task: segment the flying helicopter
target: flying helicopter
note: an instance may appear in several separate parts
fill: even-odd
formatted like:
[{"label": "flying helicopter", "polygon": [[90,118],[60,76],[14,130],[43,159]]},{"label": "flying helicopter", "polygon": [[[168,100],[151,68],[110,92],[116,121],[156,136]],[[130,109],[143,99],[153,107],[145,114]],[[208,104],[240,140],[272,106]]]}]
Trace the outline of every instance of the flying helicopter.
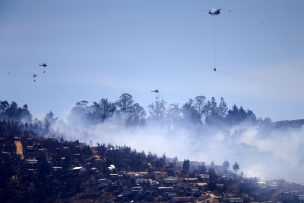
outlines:
[{"label": "flying helicopter", "polygon": [[157,89],[153,90],[150,91],[153,93],[155,93],[155,100],[158,101],[160,97],[159,92],[159,90]]},{"label": "flying helicopter", "polygon": [[153,90],[151,90],[151,92],[158,93],[159,93],[159,90],[157,89]]},{"label": "flying helicopter", "polygon": [[218,8],[218,9],[211,8],[213,9],[210,9],[208,10],[210,15],[216,16],[214,15],[219,15],[222,9]]},{"label": "flying helicopter", "polygon": [[35,72],[32,76],[34,80],[35,83],[36,81],[37,73],[36,75]]},{"label": "flying helicopter", "polygon": [[[213,71],[216,71],[216,53],[217,55],[216,46],[216,23],[215,19],[217,18],[214,18],[218,15],[220,15],[222,10],[226,10],[227,9],[217,8],[211,8],[207,10],[209,15],[213,16]],[[229,8],[228,10],[229,14],[231,11]]]},{"label": "flying helicopter", "polygon": [[39,64],[39,66],[46,67],[47,67],[47,64],[45,63],[41,63],[43,64]]},{"label": "flying helicopter", "polygon": [[[218,8],[210,8],[209,10],[208,8],[208,13],[213,16],[221,14],[222,9],[223,10],[225,10],[227,9]],[[227,10],[230,14],[231,10],[229,9],[228,8]]]},{"label": "flying helicopter", "polygon": [[45,67],[46,69],[47,65],[46,63],[43,63],[38,65],[44,68],[44,72],[43,70],[44,74],[46,72]]}]

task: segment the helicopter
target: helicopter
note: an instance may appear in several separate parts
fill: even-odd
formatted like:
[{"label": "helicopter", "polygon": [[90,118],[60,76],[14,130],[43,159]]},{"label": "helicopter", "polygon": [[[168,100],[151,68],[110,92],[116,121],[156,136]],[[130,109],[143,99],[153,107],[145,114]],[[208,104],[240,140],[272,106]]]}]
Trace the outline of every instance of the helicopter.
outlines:
[{"label": "helicopter", "polygon": [[[216,26],[215,21],[215,16],[220,15],[222,9],[223,10],[225,9],[217,8],[210,8],[212,9],[208,9],[208,11],[209,15],[213,16],[213,64],[214,66],[213,71],[216,72],[216,33],[215,24]],[[231,12],[230,8],[228,11],[229,12]]]},{"label": "helicopter", "polygon": [[44,72],[43,70],[44,74],[46,72],[45,67],[46,69],[47,65],[46,63],[43,63],[38,65],[44,68]]},{"label": "helicopter", "polygon": [[35,72],[32,76],[34,80],[35,83],[36,81],[37,73],[36,75]]},{"label": "helicopter", "polygon": [[158,93],[159,93],[159,90],[157,89],[153,90],[151,90],[151,92]]},{"label": "helicopter", "polygon": [[41,63],[43,64],[39,64],[39,66],[46,67],[47,67],[47,64],[45,63]]},{"label": "helicopter", "polygon": [[210,15],[216,16],[214,15],[219,15],[222,9],[215,9],[213,8],[208,10]]}]

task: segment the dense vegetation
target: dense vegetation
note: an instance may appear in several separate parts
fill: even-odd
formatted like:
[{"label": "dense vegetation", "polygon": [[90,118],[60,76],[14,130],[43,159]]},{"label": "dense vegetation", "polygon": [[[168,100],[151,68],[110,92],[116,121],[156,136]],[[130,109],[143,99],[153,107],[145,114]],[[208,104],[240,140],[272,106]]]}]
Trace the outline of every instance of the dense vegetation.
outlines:
[{"label": "dense vegetation", "polygon": [[[148,105],[147,112],[144,108],[134,101],[132,95],[125,93],[119,97],[118,101],[112,102],[104,98],[97,102],[90,103],[84,100],[76,103],[76,104],[72,109],[70,115],[70,120],[77,123],[94,124],[102,123],[108,120],[115,119],[121,121],[125,124],[130,126],[139,125],[143,125],[147,123],[151,123],[159,125],[170,126],[178,126],[185,125],[186,127],[193,126],[215,125],[224,124],[236,124],[247,121],[248,122],[257,122],[257,119],[254,113],[250,110],[244,110],[242,106],[239,107],[235,105],[230,109],[228,108],[226,103],[222,97],[218,103],[213,96],[209,101],[203,96],[198,96],[192,99],[182,105],[174,104],[167,105],[167,102],[157,97],[153,103]],[[15,102],[0,101],[0,120],[12,121],[16,121],[24,123],[33,123],[33,117],[26,104],[22,108]],[[42,121],[35,120],[36,123],[41,122],[48,128],[57,120],[52,112],[49,112]]]},{"label": "dense vegetation", "polygon": [[97,123],[101,123],[113,118],[125,121],[126,125],[141,125],[151,121],[155,124],[168,125],[185,125],[189,124],[198,126],[218,124],[224,123],[227,124],[237,124],[245,121],[254,122],[258,121],[255,115],[251,110],[244,110],[242,106],[238,107],[235,104],[230,110],[228,107],[224,99],[222,97],[218,103],[214,97],[209,100],[204,96],[198,96],[188,101],[183,105],[173,104],[167,105],[167,102],[157,97],[153,103],[148,106],[147,113],[145,109],[133,100],[132,95],[126,93],[121,95],[117,101],[113,102],[103,98],[98,102],[94,102],[90,105],[88,101],[83,101],[77,102],[71,112],[71,116],[74,120],[84,122],[96,124]]},{"label": "dense vegetation", "polygon": [[31,122],[32,118],[32,116],[28,109],[28,106],[25,104],[22,108],[17,106],[19,105],[15,102],[11,102],[10,104],[6,101],[0,101],[0,120],[10,120],[14,121]]}]

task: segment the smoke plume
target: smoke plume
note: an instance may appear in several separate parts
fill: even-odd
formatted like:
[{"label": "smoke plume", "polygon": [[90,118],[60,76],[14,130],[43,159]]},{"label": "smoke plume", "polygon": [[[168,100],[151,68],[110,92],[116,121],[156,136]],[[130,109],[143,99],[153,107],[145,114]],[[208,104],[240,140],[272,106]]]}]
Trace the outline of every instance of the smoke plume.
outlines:
[{"label": "smoke plume", "polygon": [[177,157],[179,160],[188,159],[196,161],[202,161],[209,165],[213,160],[216,165],[221,165],[225,160],[229,161],[231,166],[234,162],[239,162],[241,172],[248,177],[257,177],[263,180],[272,179],[283,179],[298,183],[304,183],[304,148],[302,147],[304,143],[304,128],[292,128],[278,129],[262,127],[258,124],[245,123],[233,126],[220,126],[222,127],[211,126],[198,129],[189,127],[183,127],[190,125],[176,126],[163,126],[151,123],[146,123],[145,125],[129,127],[117,119],[111,118],[100,124],[91,125],[86,122],[76,124],[68,120],[67,121],[59,120],[53,126],[55,130],[63,134],[65,139],[72,140],[78,140],[90,144],[109,144],[121,146],[125,145],[129,146],[138,151],[150,152],[160,156],[164,154],[168,157]]}]

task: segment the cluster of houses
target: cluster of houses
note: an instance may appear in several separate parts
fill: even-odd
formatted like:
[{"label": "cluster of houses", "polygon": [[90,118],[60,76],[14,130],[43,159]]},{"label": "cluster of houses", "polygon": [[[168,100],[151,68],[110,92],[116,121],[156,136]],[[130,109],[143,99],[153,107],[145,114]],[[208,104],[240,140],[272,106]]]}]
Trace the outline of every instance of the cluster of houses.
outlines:
[{"label": "cluster of houses", "polygon": [[170,170],[168,171],[137,172],[119,171],[115,173],[111,173],[107,176],[98,180],[98,186],[103,190],[114,192],[118,192],[117,200],[125,201],[130,200],[139,201],[143,200],[160,202],[164,201],[179,202],[224,202],[245,202],[244,198],[248,200],[248,195],[243,194],[243,197],[236,193],[225,193],[224,190],[225,187],[223,183],[216,183],[216,191],[210,191],[208,187],[209,178],[209,174],[200,174],[196,177],[183,177],[179,170]]},{"label": "cluster of houses", "polygon": [[[75,191],[79,193],[90,193],[86,197],[97,201],[128,202],[219,202],[258,202],[259,200],[268,201],[257,195],[267,191],[280,191],[280,197],[296,200],[296,202],[304,202],[304,195],[303,190],[294,190],[282,191],[280,183],[272,182],[263,182],[253,179],[248,179],[244,178],[224,169],[220,166],[213,166],[217,177],[213,177],[208,170],[203,173],[199,172],[184,174],[182,164],[171,164],[169,158],[165,167],[157,169],[147,163],[147,168],[143,171],[135,171],[130,168],[119,168],[114,164],[103,154],[98,150],[98,146],[90,147],[84,144],[77,142],[61,142],[53,138],[40,138],[28,136],[22,137],[10,137],[2,135],[0,138],[1,144],[1,156],[18,156],[28,174],[32,177],[40,176],[44,170],[48,172],[44,175],[50,180],[60,177],[63,182],[76,180],[72,185],[81,189]],[[18,181],[18,174],[12,176],[11,181]],[[245,189],[250,184],[251,191]],[[117,150],[114,148],[109,148],[106,150]],[[3,160],[1,164],[8,164]]]}]

